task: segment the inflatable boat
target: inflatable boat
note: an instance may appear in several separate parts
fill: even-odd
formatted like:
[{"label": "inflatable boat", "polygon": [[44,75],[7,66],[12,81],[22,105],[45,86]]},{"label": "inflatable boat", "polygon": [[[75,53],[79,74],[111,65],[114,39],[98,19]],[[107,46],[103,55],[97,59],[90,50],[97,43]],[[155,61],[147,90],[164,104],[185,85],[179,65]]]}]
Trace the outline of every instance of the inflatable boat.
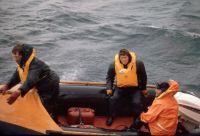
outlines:
[{"label": "inflatable boat", "polygon": [[[110,135],[114,136],[121,135],[119,136],[133,135],[131,136],[140,135],[150,135],[148,130],[144,125],[139,132],[133,132],[128,129],[132,123],[134,119],[130,111],[131,106],[129,105],[124,106],[116,118],[111,126],[106,126],[106,120],[108,116],[108,104],[109,98],[106,94],[106,90],[105,83],[99,82],[90,82],[68,81],[60,81],[60,93],[55,105],[53,109],[56,117],[52,118],[52,116],[46,111],[41,102],[36,89],[30,90],[23,98],[19,97],[12,105],[8,105],[6,101],[10,94],[8,93],[4,95],[0,94],[0,132],[3,134],[44,134],[75,135]],[[179,104],[179,122],[177,131],[177,135],[189,134],[194,135],[200,135],[200,99],[193,95],[181,92],[178,92],[175,96]],[[142,98],[144,110],[151,104],[155,97],[155,85],[149,85],[147,86],[149,94],[147,97]],[[15,90],[20,85],[18,85],[9,90],[11,91]]]}]

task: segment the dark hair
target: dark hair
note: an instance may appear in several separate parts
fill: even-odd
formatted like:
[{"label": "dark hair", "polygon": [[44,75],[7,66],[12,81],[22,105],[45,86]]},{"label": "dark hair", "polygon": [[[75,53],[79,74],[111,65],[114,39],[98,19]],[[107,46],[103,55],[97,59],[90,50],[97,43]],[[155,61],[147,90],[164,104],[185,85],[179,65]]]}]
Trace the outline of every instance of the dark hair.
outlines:
[{"label": "dark hair", "polygon": [[126,49],[121,49],[119,52],[119,57],[122,56],[128,55],[127,56],[129,57],[129,61],[130,63],[132,58],[130,52]]},{"label": "dark hair", "polygon": [[162,83],[158,83],[156,84],[156,88],[162,90],[160,91],[165,92],[169,87],[170,86],[168,82],[160,82]]},{"label": "dark hair", "polygon": [[16,42],[16,45],[13,47],[12,52],[14,54],[18,53],[17,52],[21,55],[23,55],[23,48],[24,44],[19,42]]}]

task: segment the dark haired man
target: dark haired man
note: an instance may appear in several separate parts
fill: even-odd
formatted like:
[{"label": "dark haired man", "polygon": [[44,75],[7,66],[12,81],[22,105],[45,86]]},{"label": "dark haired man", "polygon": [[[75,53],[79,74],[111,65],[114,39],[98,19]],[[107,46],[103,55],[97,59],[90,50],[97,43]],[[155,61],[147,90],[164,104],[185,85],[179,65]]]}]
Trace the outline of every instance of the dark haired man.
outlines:
[{"label": "dark haired man", "polygon": [[[116,117],[117,113],[120,109],[119,108],[119,104],[122,104],[123,99],[124,100],[129,100],[129,101],[132,105],[132,110],[131,112],[133,113],[134,117],[138,117],[140,114],[142,110],[141,97],[142,92],[144,93],[148,92],[146,91],[147,77],[145,67],[142,61],[141,61],[136,58],[136,54],[134,52],[130,52],[126,49],[121,49],[118,54],[115,55],[115,58],[114,63],[110,64],[107,74],[106,81],[107,87],[107,91],[106,89],[107,95],[108,95],[112,96],[109,102],[109,117],[106,123],[109,127],[112,123],[115,116]],[[114,90],[113,88],[114,84],[114,80],[116,80],[116,85]],[[127,103],[123,103],[124,106]]]},{"label": "dark haired man", "polygon": [[50,66],[47,65],[42,61],[35,57],[35,49],[32,47],[21,43],[17,43],[12,50],[12,54],[13,58],[16,62],[17,68],[14,73],[10,80],[1,88],[0,87],[0,92],[4,94],[5,93],[11,88],[17,84],[21,82],[22,83],[19,89],[15,90],[8,99],[7,102],[10,104],[14,103],[17,98],[21,95],[23,97],[28,91],[34,87],[36,88],[43,104],[47,110],[47,111],[51,113],[53,112],[51,108],[55,101],[58,95],[59,91],[59,78],[57,74],[48,67]]}]

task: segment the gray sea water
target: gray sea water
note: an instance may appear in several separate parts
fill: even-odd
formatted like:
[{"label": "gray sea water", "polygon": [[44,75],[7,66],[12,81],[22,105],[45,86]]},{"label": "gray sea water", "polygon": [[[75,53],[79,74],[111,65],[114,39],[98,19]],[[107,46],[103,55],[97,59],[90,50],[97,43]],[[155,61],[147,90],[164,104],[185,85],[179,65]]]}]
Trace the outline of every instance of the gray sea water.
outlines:
[{"label": "gray sea water", "polygon": [[15,64],[11,57],[11,51],[16,41],[19,41],[30,44],[36,48],[37,52],[37,57],[43,60],[53,69],[57,72],[62,80],[77,81],[105,81],[106,74],[109,64],[114,60],[114,56],[122,47],[137,52],[138,59],[143,60],[145,65],[148,77],[148,84],[153,84],[154,82],[175,79],[181,84],[181,90],[189,91],[200,94],[200,0],[0,0],[0,83],[3,83],[11,77],[12,73],[15,69]]}]

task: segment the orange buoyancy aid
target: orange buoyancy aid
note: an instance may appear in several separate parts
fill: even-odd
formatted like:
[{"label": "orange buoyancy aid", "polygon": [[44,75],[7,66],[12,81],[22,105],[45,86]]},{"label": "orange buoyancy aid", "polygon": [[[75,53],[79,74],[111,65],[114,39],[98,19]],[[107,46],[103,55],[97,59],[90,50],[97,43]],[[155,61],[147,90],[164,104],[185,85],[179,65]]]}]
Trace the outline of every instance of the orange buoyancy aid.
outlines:
[{"label": "orange buoyancy aid", "polygon": [[174,96],[179,89],[179,85],[176,81],[172,80],[169,80],[170,87],[153,101],[152,105],[150,106],[148,111],[145,113],[141,113],[140,117],[142,122],[148,123],[150,129],[151,135],[175,135],[177,127],[178,121],[178,104]]},{"label": "orange buoyancy aid", "polygon": [[25,65],[24,68],[21,68],[19,64],[17,64],[17,68],[21,82],[24,83],[26,81],[28,74],[30,64],[34,58],[36,53],[34,52],[36,52],[34,48],[30,56],[26,62],[25,61]]},{"label": "orange buoyancy aid", "polygon": [[128,64],[127,69],[124,69],[124,65],[120,62],[119,58],[119,54],[116,54],[115,57],[115,65],[116,79],[116,83],[118,87],[129,87],[133,86],[134,87],[138,86],[138,82],[136,70],[136,54],[134,52],[130,52],[132,58],[130,63]]}]

